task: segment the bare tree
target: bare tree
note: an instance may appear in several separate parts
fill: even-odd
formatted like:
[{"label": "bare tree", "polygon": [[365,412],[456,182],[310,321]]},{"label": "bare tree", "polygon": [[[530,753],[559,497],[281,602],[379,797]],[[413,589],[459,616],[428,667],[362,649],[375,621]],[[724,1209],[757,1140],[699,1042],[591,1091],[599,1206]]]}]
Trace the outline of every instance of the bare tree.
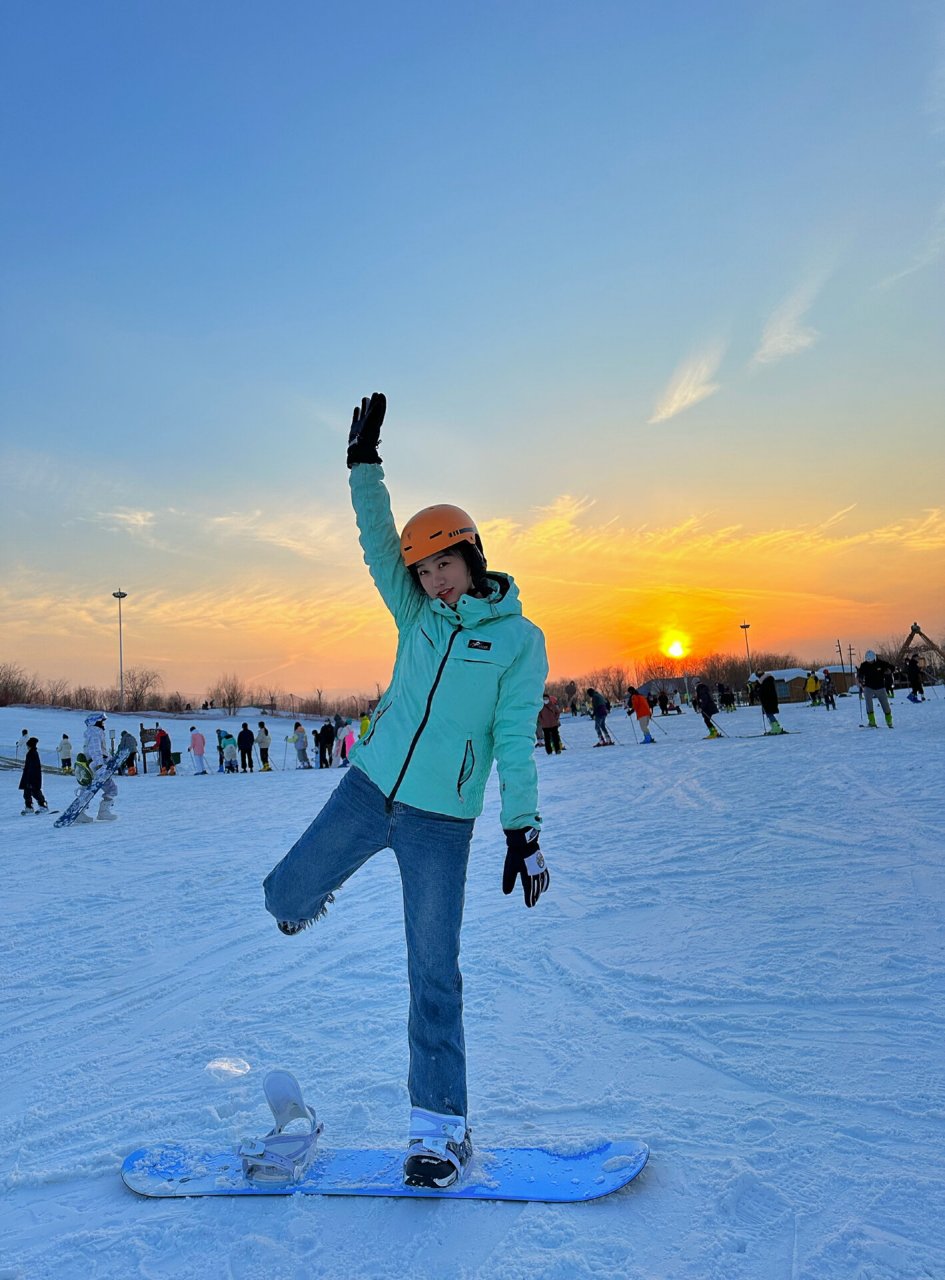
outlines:
[{"label": "bare tree", "polygon": [[220,707],[225,708],[229,715],[233,715],[245,703],[247,694],[246,687],[240,678],[234,673],[224,673],[210,690],[208,696]]},{"label": "bare tree", "polygon": [[137,712],[147,709],[150,701],[163,688],[163,678],[157,670],[141,667],[129,667],[124,670],[124,700],[126,709]]},{"label": "bare tree", "polygon": [[23,704],[33,703],[40,699],[42,691],[38,677],[27,673],[20,665],[14,662],[0,663],[0,705]]},{"label": "bare tree", "polygon": [[64,678],[55,678],[46,681],[46,700],[50,706],[61,706],[66,705],[70,689],[69,682]]}]

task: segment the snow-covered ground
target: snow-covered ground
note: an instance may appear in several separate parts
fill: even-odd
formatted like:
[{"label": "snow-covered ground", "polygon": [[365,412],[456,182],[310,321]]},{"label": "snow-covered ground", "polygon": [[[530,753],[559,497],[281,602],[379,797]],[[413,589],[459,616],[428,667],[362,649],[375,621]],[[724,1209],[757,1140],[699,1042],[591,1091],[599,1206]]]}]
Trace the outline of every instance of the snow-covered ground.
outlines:
[{"label": "snow-covered ground", "polygon": [[[657,719],[657,747],[635,747],[629,720],[612,716],[620,747],[595,751],[590,721],[565,722],[563,756],[538,755],[551,890],[532,913],[500,891],[504,852],[494,782],[473,843],[463,950],[472,1120],[477,1144],[567,1144],[613,1135],[639,1135],[652,1145],[649,1168],[623,1192],[583,1206],[300,1198],[145,1201],[124,1190],[117,1171],[125,1154],[150,1141],[197,1138],[225,1146],[268,1125],[261,1077],[274,1064],[293,1069],[324,1122],[326,1144],[397,1144],[406,1126],[406,989],[399,889],[393,856],[382,853],[343,890],[326,920],[293,940],[282,937],[263,908],[260,881],[341,779],[341,771],[120,779],[119,822],[54,831],[51,818],[21,818],[16,773],[0,773],[3,889],[0,1133],[0,1280],[81,1277],[270,1280],[321,1277],[531,1277],[908,1278],[945,1276],[945,819],[945,699],[914,707],[898,694],[895,730],[860,731],[858,701],[841,698],[838,711],[786,707],[787,738],[705,742],[697,715]],[[51,747],[66,729],[80,742],[80,714],[0,708],[0,743],[12,742],[24,726]],[[759,710],[718,717],[731,734],[760,733]],[[72,798],[72,780],[50,776],[46,793],[55,808]],[[217,1059],[244,1059],[246,1075],[207,1069]],[[191,720],[164,717],[179,747]]]}]

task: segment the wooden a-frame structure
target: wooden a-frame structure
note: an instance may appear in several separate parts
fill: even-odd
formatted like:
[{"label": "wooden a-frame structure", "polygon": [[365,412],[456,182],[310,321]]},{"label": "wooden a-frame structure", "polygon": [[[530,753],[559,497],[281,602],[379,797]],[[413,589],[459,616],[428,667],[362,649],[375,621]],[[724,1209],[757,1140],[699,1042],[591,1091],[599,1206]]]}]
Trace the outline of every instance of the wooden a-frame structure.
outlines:
[{"label": "wooden a-frame structure", "polygon": [[924,633],[918,623],[914,622],[911,627],[909,634],[899,651],[895,660],[895,666],[900,667],[918,636],[923,643],[915,647],[915,653],[921,655],[931,652],[937,655],[945,667],[945,652]]}]

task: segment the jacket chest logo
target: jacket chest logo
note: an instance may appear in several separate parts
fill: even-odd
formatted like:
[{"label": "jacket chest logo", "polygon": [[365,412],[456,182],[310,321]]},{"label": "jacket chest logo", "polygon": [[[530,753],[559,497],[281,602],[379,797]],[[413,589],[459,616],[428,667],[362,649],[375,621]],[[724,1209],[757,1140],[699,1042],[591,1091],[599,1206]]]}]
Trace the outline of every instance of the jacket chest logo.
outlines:
[{"label": "jacket chest logo", "polygon": [[475,639],[469,639],[466,646],[472,649],[487,651],[492,649],[492,643],[487,641]]}]

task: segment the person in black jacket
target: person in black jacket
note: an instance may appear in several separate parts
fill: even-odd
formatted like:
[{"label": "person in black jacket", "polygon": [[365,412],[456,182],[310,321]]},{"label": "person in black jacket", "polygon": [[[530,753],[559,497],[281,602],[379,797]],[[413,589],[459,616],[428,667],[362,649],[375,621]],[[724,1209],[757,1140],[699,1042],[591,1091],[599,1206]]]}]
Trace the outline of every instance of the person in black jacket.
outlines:
[{"label": "person in black jacket", "polygon": [[910,690],[909,699],[915,702],[925,701],[924,688],[922,677],[922,670],[917,655],[912,654],[906,664],[906,674],[910,684]]},{"label": "person in black jacket", "polygon": [[42,771],[40,758],[37,748],[39,740],[35,737],[29,737],[26,744],[26,754],[19,786],[24,796],[24,807],[21,813],[25,815],[33,812],[33,798],[37,800],[39,813],[48,812],[48,806],[42,791]]},{"label": "person in black jacket", "polygon": [[757,679],[758,695],[763,713],[769,724],[768,733],[775,735],[785,733],[777,718],[779,711],[779,703],[776,682],[772,674],[762,671],[755,672]]},{"label": "person in black jacket", "polygon": [[871,649],[866,651],[864,662],[857,668],[857,676],[866,699],[868,727],[877,728],[873,706],[874,700],[878,700],[883,709],[888,729],[893,729],[893,720],[886,688],[887,679],[892,677],[893,669],[892,664],[880,658]]},{"label": "person in black jacket", "polygon": [[255,742],[255,736],[249,728],[247,723],[243,722],[241,729],[237,737],[237,744],[240,754],[241,772],[253,772],[253,746]]},{"label": "person in black jacket", "polygon": [[707,738],[720,738],[721,734],[714,724],[712,718],[718,711],[718,707],[707,684],[700,682],[695,688],[695,709],[701,713],[705,724],[709,732]]},{"label": "person in black jacket", "polygon": [[319,768],[332,768],[332,754],[336,733],[332,720],[326,719],[318,733],[319,755]]}]

